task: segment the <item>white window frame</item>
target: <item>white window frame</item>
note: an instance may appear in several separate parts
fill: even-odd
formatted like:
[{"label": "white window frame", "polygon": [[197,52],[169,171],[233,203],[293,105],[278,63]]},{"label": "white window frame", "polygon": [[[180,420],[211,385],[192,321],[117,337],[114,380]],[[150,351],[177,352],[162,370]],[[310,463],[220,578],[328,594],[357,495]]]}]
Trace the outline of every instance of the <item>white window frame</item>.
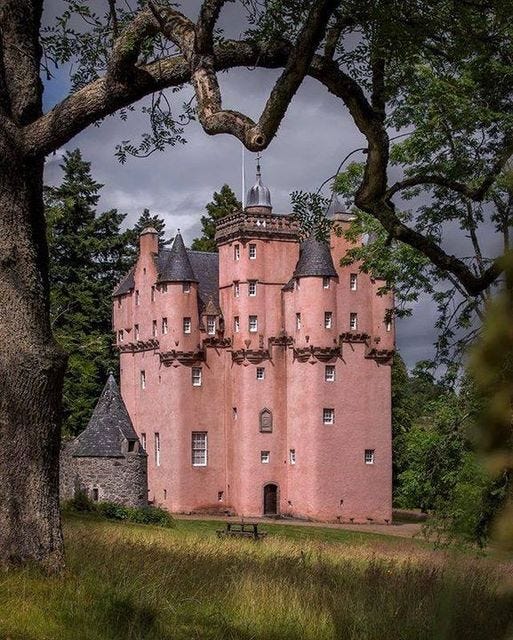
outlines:
[{"label": "white window frame", "polygon": [[214,316],[207,316],[207,334],[210,335],[215,335],[216,331],[216,317]]},{"label": "white window frame", "polygon": [[261,450],[260,455],[260,459],[262,464],[269,464],[270,462],[270,451],[266,450]]},{"label": "white window frame", "polygon": [[233,293],[234,297],[239,297],[240,295],[240,285],[239,281],[235,281],[233,285]]},{"label": "white window frame", "polygon": [[365,449],[364,456],[364,460],[365,464],[370,465],[374,464],[375,462],[375,449]]},{"label": "white window frame", "polygon": [[357,331],[358,329],[358,314],[355,312],[351,312],[350,315],[350,330],[353,331]]},{"label": "white window frame", "polygon": [[141,370],[140,373],[140,387],[142,390],[146,389],[146,377],[145,370]]},{"label": "white window frame", "polygon": [[249,259],[253,260],[256,259],[257,255],[257,245],[253,243],[250,243],[248,247],[248,253]]},{"label": "white window frame", "polygon": [[301,313],[297,312],[295,316],[296,322],[296,331],[299,331],[301,328]]},{"label": "white window frame", "polygon": [[325,381],[328,382],[335,382],[336,378],[336,369],[335,365],[325,365]]},{"label": "white window frame", "polygon": [[325,329],[331,329],[333,325],[333,312],[329,311],[325,311],[324,314],[324,325]]},{"label": "white window frame", "polygon": [[240,317],[238,316],[234,316],[234,333],[236,333],[240,331]]},{"label": "white window frame", "polygon": [[141,445],[143,450],[146,451],[147,440],[146,439],[146,434],[147,433],[143,432],[141,434]]},{"label": "white window frame", "polygon": [[154,435],[154,454],[155,466],[160,466],[160,461],[161,463],[160,457],[161,449],[160,436],[159,432],[155,432]]},{"label": "white window frame", "polygon": [[295,465],[296,463],[296,453],[295,449],[289,449],[289,462],[291,465]]},{"label": "white window frame", "polygon": [[152,335],[153,337],[157,337],[158,333],[158,325],[157,320],[152,320]]},{"label": "white window frame", "polygon": [[186,334],[190,334],[192,330],[192,319],[189,317],[184,317],[183,320],[183,333]]},{"label": "white window frame", "polygon": [[358,286],[358,274],[354,273],[350,273],[350,281],[349,286],[350,290],[355,291],[357,290]]},{"label": "white window frame", "polygon": [[253,280],[249,280],[251,281],[248,281],[248,296],[253,297],[257,296],[257,281]]},{"label": "white window frame", "polygon": [[265,378],[265,367],[257,367],[256,370],[256,379],[259,380],[264,380]]},{"label": "white window frame", "polygon": [[240,244],[235,244],[234,247],[234,259],[235,261],[239,261],[240,259]]},{"label": "white window frame", "polygon": [[191,372],[191,378],[192,386],[202,386],[202,367],[192,367]]},{"label": "white window frame", "polygon": [[139,326],[140,325],[136,324],[134,326],[134,337],[136,341],[139,340],[140,333],[139,330]]},{"label": "white window frame", "polygon": [[323,277],[323,288],[325,289],[329,289],[330,287],[330,278],[328,277]]},{"label": "white window frame", "polygon": [[387,332],[391,332],[392,328],[392,322],[389,318],[385,323],[385,327]]},{"label": "white window frame", "polygon": [[248,322],[248,328],[249,332],[254,333],[258,332],[258,316],[256,315],[249,315]]},{"label": "white window frame", "polygon": [[165,335],[168,333],[168,321],[167,317],[163,317],[162,320],[162,324],[161,328],[162,330],[162,334]]},{"label": "white window frame", "polygon": [[[193,467],[206,467],[208,464],[208,432],[204,431],[193,431],[191,435],[191,463]],[[201,461],[195,461],[195,453],[201,453]]]},{"label": "white window frame", "polygon": [[335,422],[335,412],[334,408],[323,408],[323,424],[326,425],[333,425]]},{"label": "white window frame", "polygon": [[124,340],[124,332],[122,329],[118,331],[118,342],[123,342]]}]

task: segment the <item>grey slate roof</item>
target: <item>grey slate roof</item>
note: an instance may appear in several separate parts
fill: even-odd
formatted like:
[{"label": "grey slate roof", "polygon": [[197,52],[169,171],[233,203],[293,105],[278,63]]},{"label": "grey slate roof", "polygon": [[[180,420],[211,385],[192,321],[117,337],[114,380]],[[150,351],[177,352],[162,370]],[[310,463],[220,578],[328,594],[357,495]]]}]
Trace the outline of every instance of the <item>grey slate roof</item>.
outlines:
[{"label": "grey slate roof", "polygon": [[336,277],[337,273],[334,266],[330,248],[327,242],[317,240],[313,234],[301,243],[299,257],[293,277],[317,276],[332,277]]},{"label": "grey slate roof", "polygon": [[192,268],[181,234],[178,232],[175,237],[173,244],[170,250],[161,250],[159,253],[157,267],[159,273],[158,278],[158,282],[197,282],[197,279]]},{"label": "grey slate roof", "polygon": [[112,296],[119,296],[128,293],[135,288],[134,270],[134,266],[130,270],[119,283]]},{"label": "grey slate roof", "polygon": [[200,310],[207,304],[209,299],[212,299],[219,308],[219,255],[215,253],[187,250],[188,256],[197,281],[198,281],[199,295],[201,301]]},{"label": "grey slate roof", "polygon": [[108,379],[88,424],[84,431],[74,440],[73,457],[123,457],[122,444],[125,440],[137,440],[138,438],[114,377],[110,374]]}]

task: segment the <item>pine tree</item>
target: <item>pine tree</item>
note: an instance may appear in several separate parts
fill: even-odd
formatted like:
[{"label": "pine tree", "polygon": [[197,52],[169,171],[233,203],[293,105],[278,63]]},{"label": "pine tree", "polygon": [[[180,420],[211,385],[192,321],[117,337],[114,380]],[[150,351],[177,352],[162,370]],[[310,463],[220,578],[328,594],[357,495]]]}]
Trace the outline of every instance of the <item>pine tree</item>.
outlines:
[{"label": "pine tree", "polygon": [[68,367],[64,384],[64,433],[76,434],[85,427],[109,370],[117,368],[117,358],[112,346],[111,311],[111,297],[113,288],[130,266],[126,251],[127,233],[120,233],[120,226],[126,215],[112,210],[100,214],[96,212],[102,186],[91,177],[90,164],[83,160],[79,150],[67,152],[61,165],[64,175],[60,186],[45,187],[45,204],[48,223],[48,236],[50,256],[50,289],[52,326],[57,339],[68,354]]},{"label": "pine tree", "polygon": [[242,208],[241,202],[238,201],[234,192],[226,183],[219,192],[214,192],[212,202],[208,203],[206,207],[208,214],[201,217],[202,231],[202,236],[193,240],[191,247],[193,250],[209,252],[217,252],[217,247],[215,241],[215,232],[216,224],[218,220],[239,210]]}]

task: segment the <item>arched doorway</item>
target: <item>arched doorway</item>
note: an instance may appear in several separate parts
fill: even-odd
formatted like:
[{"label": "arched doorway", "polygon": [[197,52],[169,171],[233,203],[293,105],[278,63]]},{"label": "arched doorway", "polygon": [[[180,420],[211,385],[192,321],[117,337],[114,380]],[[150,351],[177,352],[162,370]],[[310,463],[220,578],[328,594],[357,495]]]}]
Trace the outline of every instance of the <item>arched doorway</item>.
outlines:
[{"label": "arched doorway", "polygon": [[278,485],[271,483],[264,486],[264,491],[263,502],[264,510],[263,508],[264,515],[278,515]]}]

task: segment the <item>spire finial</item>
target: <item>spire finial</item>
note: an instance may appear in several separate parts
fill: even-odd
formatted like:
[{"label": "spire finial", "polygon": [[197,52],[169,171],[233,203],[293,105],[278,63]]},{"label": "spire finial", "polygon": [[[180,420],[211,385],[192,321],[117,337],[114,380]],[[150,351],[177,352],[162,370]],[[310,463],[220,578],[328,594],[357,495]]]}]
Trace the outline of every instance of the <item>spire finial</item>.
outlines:
[{"label": "spire finial", "polygon": [[261,177],[261,172],[260,163],[261,157],[260,152],[257,152],[257,167],[256,171],[257,177]]},{"label": "spire finial", "polygon": [[177,228],[177,233],[180,234],[181,232],[180,228]]}]

